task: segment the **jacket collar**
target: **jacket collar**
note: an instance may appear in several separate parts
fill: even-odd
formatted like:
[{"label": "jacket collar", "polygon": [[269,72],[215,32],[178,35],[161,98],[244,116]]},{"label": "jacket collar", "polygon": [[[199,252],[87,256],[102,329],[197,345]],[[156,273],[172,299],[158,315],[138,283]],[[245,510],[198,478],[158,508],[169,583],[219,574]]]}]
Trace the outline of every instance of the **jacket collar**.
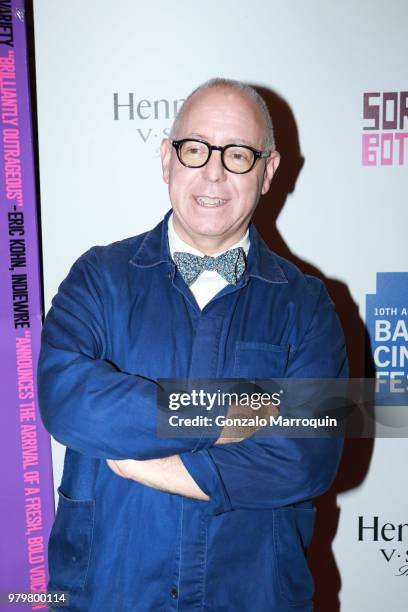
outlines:
[{"label": "jacket collar", "polygon": [[[272,283],[284,283],[288,282],[275,254],[269,248],[260,236],[252,221],[249,226],[249,232],[250,246],[248,254],[248,275]],[[150,231],[146,233],[141,243],[134,256],[130,259],[130,263],[138,267],[152,267],[162,263],[166,263],[175,266],[170,253],[167,234],[167,225],[172,209],[170,209],[165,215],[163,220]]]}]

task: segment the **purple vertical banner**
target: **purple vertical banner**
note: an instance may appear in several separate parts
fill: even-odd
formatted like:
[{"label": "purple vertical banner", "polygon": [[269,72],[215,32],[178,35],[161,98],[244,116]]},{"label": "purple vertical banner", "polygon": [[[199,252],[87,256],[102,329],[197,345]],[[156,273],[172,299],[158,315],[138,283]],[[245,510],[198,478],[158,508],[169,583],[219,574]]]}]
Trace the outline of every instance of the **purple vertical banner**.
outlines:
[{"label": "purple vertical banner", "polygon": [[[37,593],[46,590],[48,577],[47,564],[47,543],[54,515],[52,471],[50,437],[42,425],[38,408],[36,384],[36,366],[39,350],[42,317],[41,303],[35,181],[28,75],[24,0],[0,0],[0,365],[0,423],[1,479],[0,507],[1,517],[0,593],[4,602],[4,593]],[[47,608],[44,603],[14,605],[9,609],[20,610]]]}]

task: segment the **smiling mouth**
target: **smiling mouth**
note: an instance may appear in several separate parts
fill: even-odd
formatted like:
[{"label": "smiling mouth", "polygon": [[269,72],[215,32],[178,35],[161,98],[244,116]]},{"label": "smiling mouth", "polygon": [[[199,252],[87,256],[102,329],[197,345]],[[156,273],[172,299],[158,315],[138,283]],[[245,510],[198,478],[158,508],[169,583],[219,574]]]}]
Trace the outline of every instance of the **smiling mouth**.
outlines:
[{"label": "smiling mouth", "polygon": [[225,199],[208,197],[206,196],[195,196],[195,200],[200,206],[210,208],[214,208],[219,207],[225,204],[226,204],[227,200]]}]

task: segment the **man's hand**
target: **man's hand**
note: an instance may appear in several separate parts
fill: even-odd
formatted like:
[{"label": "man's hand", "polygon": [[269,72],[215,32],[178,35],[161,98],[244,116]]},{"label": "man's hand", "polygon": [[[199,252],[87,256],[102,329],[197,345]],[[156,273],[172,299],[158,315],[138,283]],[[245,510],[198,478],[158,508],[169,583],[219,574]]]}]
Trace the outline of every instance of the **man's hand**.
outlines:
[{"label": "man's hand", "polygon": [[107,464],[114,473],[121,477],[133,480],[141,484],[167,492],[184,496],[199,500],[208,501],[209,497],[203,492],[189,473],[182,462],[179,455],[173,455],[166,458],[146,460],[135,460],[131,459],[121,460],[107,460]]}]

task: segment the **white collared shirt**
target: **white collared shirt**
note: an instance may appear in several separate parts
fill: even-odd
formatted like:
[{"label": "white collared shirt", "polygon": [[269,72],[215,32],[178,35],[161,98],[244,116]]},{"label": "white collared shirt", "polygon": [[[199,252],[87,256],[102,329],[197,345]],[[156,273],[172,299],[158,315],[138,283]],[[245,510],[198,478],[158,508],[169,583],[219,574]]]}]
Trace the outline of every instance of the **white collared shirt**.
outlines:
[{"label": "white collared shirt", "polygon": [[[204,270],[194,282],[189,287],[193,294],[198,304],[201,309],[220,291],[229,284],[216,270]],[[186,252],[201,256],[205,254],[182,240],[175,231],[173,223],[173,212],[168,219],[168,235],[169,247],[172,258],[175,252]],[[242,247],[247,256],[250,244],[249,235],[249,229],[239,241],[223,251],[211,255],[215,257],[232,248]]]}]

